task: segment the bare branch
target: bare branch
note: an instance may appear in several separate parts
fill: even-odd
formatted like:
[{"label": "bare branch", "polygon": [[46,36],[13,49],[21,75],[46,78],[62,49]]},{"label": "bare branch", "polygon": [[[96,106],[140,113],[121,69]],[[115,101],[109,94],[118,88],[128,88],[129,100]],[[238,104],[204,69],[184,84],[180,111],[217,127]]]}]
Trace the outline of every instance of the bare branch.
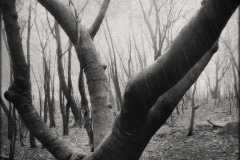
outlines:
[{"label": "bare branch", "polygon": [[[54,17],[58,22],[69,37],[74,45],[75,43],[76,45],[77,41],[78,37],[77,36],[76,18],[72,12],[69,6],[64,5],[64,4],[57,0],[39,0],[37,1],[46,8]],[[65,14],[62,14],[63,13]]]},{"label": "bare branch", "polygon": [[98,31],[101,25],[104,18],[110,2],[110,0],[104,0],[101,7],[97,17],[96,18],[92,26],[90,27],[89,32],[92,38],[93,39]]},{"label": "bare branch", "polygon": [[212,122],[209,120],[207,120],[209,124],[213,125],[213,127],[218,127],[223,128],[225,126],[223,125],[216,124]]}]

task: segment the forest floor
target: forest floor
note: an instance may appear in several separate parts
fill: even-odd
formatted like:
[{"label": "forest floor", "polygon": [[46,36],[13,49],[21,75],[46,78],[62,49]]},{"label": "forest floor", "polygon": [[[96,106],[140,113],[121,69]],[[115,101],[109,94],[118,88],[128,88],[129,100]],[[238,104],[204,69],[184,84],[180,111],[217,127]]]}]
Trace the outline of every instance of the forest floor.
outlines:
[{"label": "forest floor", "polygon": [[[236,110],[232,110],[232,114],[230,115],[228,110],[223,111],[221,107],[215,108],[212,102],[196,110],[194,131],[192,136],[187,136],[191,113],[190,107],[184,110],[184,113],[180,112],[180,115],[174,117],[175,122],[172,122],[170,118],[167,123],[154,135],[140,158],[142,160],[214,160],[235,160],[239,158],[239,148],[237,128],[238,123],[222,128],[218,128],[214,127],[207,122],[208,119],[217,124],[224,125],[230,122],[238,122]],[[18,135],[16,143],[15,160],[54,160],[53,156],[45,149],[41,149],[41,143],[37,143],[38,147],[34,149],[29,148],[29,139],[25,137],[24,142],[25,146],[21,147]],[[69,136],[62,136],[63,139],[70,145],[78,151],[87,154],[89,153],[88,140],[86,132],[83,128],[78,128],[70,128]],[[7,138],[7,122],[4,120],[4,136],[3,151],[2,155],[8,156],[10,142]],[[62,131],[61,117],[60,114],[56,116],[57,127],[52,129],[56,133],[61,137]]]}]

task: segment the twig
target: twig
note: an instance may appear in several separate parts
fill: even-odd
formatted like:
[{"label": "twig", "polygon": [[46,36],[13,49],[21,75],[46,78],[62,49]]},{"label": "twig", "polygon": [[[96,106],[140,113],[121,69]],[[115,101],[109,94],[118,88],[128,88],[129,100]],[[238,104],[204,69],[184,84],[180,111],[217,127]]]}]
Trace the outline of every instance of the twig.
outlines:
[{"label": "twig", "polygon": [[223,125],[216,124],[212,122],[209,120],[207,120],[209,124],[213,125],[213,127],[217,127],[222,128],[225,126]]}]

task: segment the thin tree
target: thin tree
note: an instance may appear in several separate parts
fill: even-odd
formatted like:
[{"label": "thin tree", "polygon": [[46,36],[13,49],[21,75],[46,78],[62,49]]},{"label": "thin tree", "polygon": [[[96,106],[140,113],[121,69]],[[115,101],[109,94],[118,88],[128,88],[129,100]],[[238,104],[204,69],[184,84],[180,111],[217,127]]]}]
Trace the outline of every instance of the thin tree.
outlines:
[{"label": "thin tree", "polygon": [[197,82],[194,83],[196,84],[194,84],[192,93],[191,98],[192,98],[191,103],[191,115],[189,128],[187,136],[191,136],[193,133],[194,124],[195,116],[195,111],[200,107],[202,106],[200,105],[196,105],[195,102],[195,98],[196,90]]},{"label": "thin tree", "polygon": [[[71,77],[72,76],[68,77],[68,86],[65,79],[64,70],[62,59],[63,59],[63,54],[61,42],[60,32],[59,25],[57,22],[55,22],[54,27],[55,31],[55,35],[54,36],[56,40],[57,46],[57,57],[58,73],[59,77],[60,87],[63,92],[64,96],[67,100],[66,112],[70,113],[69,112],[70,107],[74,116],[76,126],[81,126],[81,113],[79,107],[78,107],[76,102],[73,97],[72,92],[71,85],[72,87]],[[66,115],[62,117],[65,117],[64,122],[66,122],[65,125],[68,125],[68,120],[69,114],[63,114]],[[69,64],[68,69],[71,69],[71,64]],[[67,128],[67,126],[63,127],[66,128]],[[67,130],[66,133],[67,135]]]},{"label": "thin tree", "polygon": [[207,81],[206,81],[209,87],[212,98],[212,99],[216,99],[219,98],[220,95],[219,94],[220,83],[222,80],[224,76],[230,67],[230,62],[225,59],[220,60],[220,58],[218,54],[216,55],[216,59],[217,60],[213,61],[215,65],[215,78],[212,86],[211,81],[209,76],[206,72]]},{"label": "thin tree", "polygon": [[[30,73],[31,67],[30,48],[30,43],[31,33],[31,29],[33,25],[31,23],[32,10],[32,6],[30,2],[28,10],[29,12],[28,18],[27,33],[27,59],[28,69]],[[34,148],[38,147],[36,145],[35,138],[30,131],[30,144],[31,148]],[[31,78],[31,73],[30,75],[30,80]]]}]

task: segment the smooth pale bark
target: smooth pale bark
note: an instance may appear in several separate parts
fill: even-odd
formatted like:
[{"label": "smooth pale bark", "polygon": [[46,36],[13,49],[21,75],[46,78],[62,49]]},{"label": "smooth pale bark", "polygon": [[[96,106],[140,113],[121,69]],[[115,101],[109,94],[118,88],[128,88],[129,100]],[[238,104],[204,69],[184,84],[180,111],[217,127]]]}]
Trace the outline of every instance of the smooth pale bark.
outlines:
[{"label": "smooth pale bark", "polygon": [[83,70],[81,65],[80,67],[80,71],[78,84],[79,86],[79,90],[81,98],[81,105],[84,110],[84,128],[86,129],[89,139],[89,146],[92,153],[94,151],[93,140],[93,136],[92,121],[90,117],[90,111],[88,102],[85,90],[84,79]]},{"label": "smooth pale bark", "polygon": [[31,87],[29,72],[27,68],[27,64],[25,59],[20,37],[19,28],[17,21],[17,15],[15,5],[15,0],[1,0],[0,5],[1,9],[6,30],[11,59],[12,60],[14,81],[13,83],[5,94],[5,98],[14,104],[14,105],[18,111],[26,125],[30,131],[57,159],[61,159],[63,160],[70,159],[71,156],[74,155],[74,151],[46,126],[40,117],[35,109],[32,104],[32,97],[30,89]]},{"label": "smooth pale bark", "polygon": [[86,75],[92,110],[92,119],[94,143],[94,148],[96,148],[105,136],[112,126],[112,115],[111,110],[108,106],[107,95],[108,97],[108,87],[107,80],[106,76],[104,72],[104,67],[101,63],[91,37],[89,31],[84,28],[81,24],[76,24],[76,20],[70,8],[66,6],[60,2],[56,0],[38,0],[54,17],[69,37],[75,47],[77,55]]},{"label": "smooth pale bark", "polygon": [[94,38],[94,37],[98,31],[102,23],[108,8],[110,1],[111,0],[104,0],[101,7],[97,17],[96,18],[94,22],[91,27],[90,26],[89,32],[92,38]]},{"label": "smooth pale bark", "polygon": [[89,93],[90,95],[90,99],[92,110],[92,119],[94,148],[96,148],[100,143],[112,126],[112,115],[111,108],[108,107],[108,87],[107,78],[104,72],[105,68],[104,69],[104,65],[101,64],[92,40],[88,31],[87,31],[83,28],[81,28],[80,33],[80,40],[77,48],[76,49],[77,53],[80,54],[80,59],[83,66],[87,81]]}]

